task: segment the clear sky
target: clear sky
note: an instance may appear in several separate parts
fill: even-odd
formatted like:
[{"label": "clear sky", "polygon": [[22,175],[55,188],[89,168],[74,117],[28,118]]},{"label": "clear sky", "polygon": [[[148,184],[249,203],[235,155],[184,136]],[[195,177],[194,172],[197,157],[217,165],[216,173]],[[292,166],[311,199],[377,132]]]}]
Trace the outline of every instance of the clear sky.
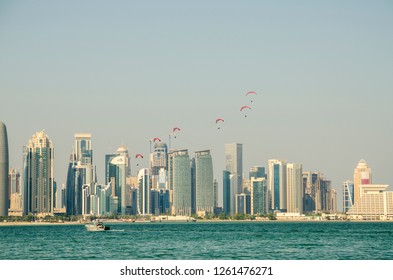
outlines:
[{"label": "clear sky", "polygon": [[[148,166],[149,139],[156,137],[166,140],[173,126],[181,127],[181,131],[173,142],[172,148],[189,148],[191,156],[198,149],[212,149],[215,176],[221,183],[224,166],[224,143],[243,143],[245,173],[253,165],[267,166],[267,159],[278,158],[303,164],[303,171],[321,171],[337,190],[341,209],[342,181],[353,178],[353,169],[361,158],[365,159],[373,171],[373,183],[393,184],[393,1],[145,1],[20,1],[0,0],[0,118],[8,127],[11,167],[22,168],[22,147],[35,132],[45,129],[55,146],[55,176],[58,184],[65,183],[69,155],[72,149],[74,132],[92,132],[94,158],[100,183],[104,178],[104,155],[115,151],[119,145],[125,144],[132,155],[139,153],[146,155],[140,166]],[[252,107],[245,118],[240,109],[244,104]],[[248,91],[258,92],[253,102],[244,95]],[[226,120],[219,130],[215,123],[217,117]],[[132,168],[134,174],[137,166],[133,161]]]}]

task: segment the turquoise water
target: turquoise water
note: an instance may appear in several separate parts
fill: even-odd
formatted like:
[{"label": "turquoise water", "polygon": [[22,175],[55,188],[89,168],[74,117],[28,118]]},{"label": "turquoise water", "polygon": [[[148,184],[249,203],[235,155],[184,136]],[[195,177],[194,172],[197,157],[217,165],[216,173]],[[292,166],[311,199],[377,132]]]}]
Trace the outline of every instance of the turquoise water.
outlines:
[{"label": "turquoise water", "polygon": [[346,259],[357,260],[393,260],[393,223],[354,222],[231,222],[205,223],[199,222],[195,223],[119,223],[109,224],[114,231],[104,232],[87,232],[83,225],[0,226],[0,260],[26,260],[30,259],[47,260],[86,260],[90,259],[103,260],[163,259],[181,259],[185,260],[196,259],[240,259],[305,260]]}]

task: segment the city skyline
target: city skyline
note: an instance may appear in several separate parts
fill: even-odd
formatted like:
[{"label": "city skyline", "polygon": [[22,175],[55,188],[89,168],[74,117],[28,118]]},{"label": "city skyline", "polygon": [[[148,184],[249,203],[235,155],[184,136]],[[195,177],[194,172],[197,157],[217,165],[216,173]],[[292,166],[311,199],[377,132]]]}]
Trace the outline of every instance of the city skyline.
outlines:
[{"label": "city skyline", "polygon": [[[365,159],[373,171],[373,183],[392,185],[393,132],[388,122],[393,119],[393,87],[390,78],[393,74],[393,41],[390,35],[393,24],[391,3],[380,1],[370,3],[351,1],[344,4],[338,1],[326,3],[245,1],[241,3],[218,1],[210,4],[171,2],[165,3],[96,3],[93,9],[88,3],[63,3],[17,1],[0,4],[0,35],[2,39],[0,73],[3,78],[0,89],[3,99],[0,105],[0,120],[8,126],[9,166],[21,170],[23,159],[22,148],[34,133],[44,128],[56,148],[54,177],[59,187],[65,183],[70,154],[73,150],[74,134],[80,132],[91,133],[98,181],[104,183],[104,156],[115,152],[122,144],[128,147],[130,154],[144,154],[138,166],[149,167],[150,138],[159,137],[176,149],[188,149],[189,153],[209,149],[213,159],[214,177],[222,188],[222,172],[225,167],[225,143],[239,143],[243,145],[243,170],[245,174],[253,166],[267,166],[267,160],[277,158],[302,164],[305,171],[322,172],[332,183],[332,187],[342,194],[342,182],[353,179],[353,171],[360,159]],[[245,117],[239,109],[246,105],[252,108]],[[168,141],[174,127],[180,127],[180,131]],[[245,94],[250,91],[258,93],[252,100]],[[133,175],[136,171],[135,159],[131,159]],[[224,120],[218,127],[215,122],[219,117]]]}]

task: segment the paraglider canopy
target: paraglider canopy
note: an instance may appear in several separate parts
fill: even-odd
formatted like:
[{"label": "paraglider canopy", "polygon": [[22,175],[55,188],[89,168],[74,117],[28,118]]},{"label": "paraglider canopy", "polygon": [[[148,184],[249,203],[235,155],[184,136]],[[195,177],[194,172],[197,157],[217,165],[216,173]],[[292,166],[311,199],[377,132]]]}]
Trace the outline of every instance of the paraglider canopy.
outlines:
[{"label": "paraglider canopy", "polygon": [[157,142],[155,141],[161,142],[161,139],[157,137],[153,139],[153,142]]},{"label": "paraglider canopy", "polygon": [[143,158],[143,155],[141,154],[137,154],[136,153],[135,158]]},{"label": "paraglider canopy", "polygon": [[[224,119],[218,118],[217,120],[216,118],[216,123],[219,124],[224,122]],[[220,129],[222,127],[218,126],[217,129]]]},{"label": "paraglider canopy", "polygon": [[254,91],[250,91],[246,93],[246,97],[247,96],[251,95],[252,96],[251,99],[251,104],[253,101],[253,97],[257,95],[258,94]]},{"label": "paraglider canopy", "polygon": [[[240,109],[240,111],[243,111],[245,109],[251,109],[251,107],[247,106],[242,106]],[[247,117],[247,115],[244,116]]]},{"label": "paraglider canopy", "polygon": [[181,130],[179,129],[181,128],[176,127],[174,128],[173,128],[172,132],[174,133]]}]

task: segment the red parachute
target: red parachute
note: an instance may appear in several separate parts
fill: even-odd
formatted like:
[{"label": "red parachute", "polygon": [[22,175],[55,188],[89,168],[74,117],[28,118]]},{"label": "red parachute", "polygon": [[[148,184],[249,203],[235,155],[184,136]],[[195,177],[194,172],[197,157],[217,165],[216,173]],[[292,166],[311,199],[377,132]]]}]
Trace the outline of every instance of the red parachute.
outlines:
[{"label": "red parachute", "polygon": [[176,137],[176,132],[180,131],[180,128],[178,127],[174,127],[172,130],[172,132],[174,136],[175,139]]},{"label": "red parachute", "polygon": [[254,96],[255,96],[258,94],[254,91],[250,91],[246,93],[246,96],[251,95],[252,96],[251,101],[252,103],[253,101]]},{"label": "red parachute", "polygon": [[143,158],[143,155],[141,154],[137,154],[136,153],[135,158]]},{"label": "red parachute", "polygon": [[[225,120],[221,118],[217,118],[219,119],[216,119],[215,123],[218,124],[225,122],[223,121]],[[219,125],[217,129],[220,129],[220,127]]]},{"label": "red parachute", "polygon": [[161,142],[161,139],[157,137],[155,138],[153,138],[153,142],[157,142],[155,141]]},{"label": "red parachute", "polygon": [[[240,109],[240,111],[243,111],[245,109],[251,109],[251,107],[247,106],[242,106]],[[247,117],[246,113],[245,116],[246,117]]]}]

